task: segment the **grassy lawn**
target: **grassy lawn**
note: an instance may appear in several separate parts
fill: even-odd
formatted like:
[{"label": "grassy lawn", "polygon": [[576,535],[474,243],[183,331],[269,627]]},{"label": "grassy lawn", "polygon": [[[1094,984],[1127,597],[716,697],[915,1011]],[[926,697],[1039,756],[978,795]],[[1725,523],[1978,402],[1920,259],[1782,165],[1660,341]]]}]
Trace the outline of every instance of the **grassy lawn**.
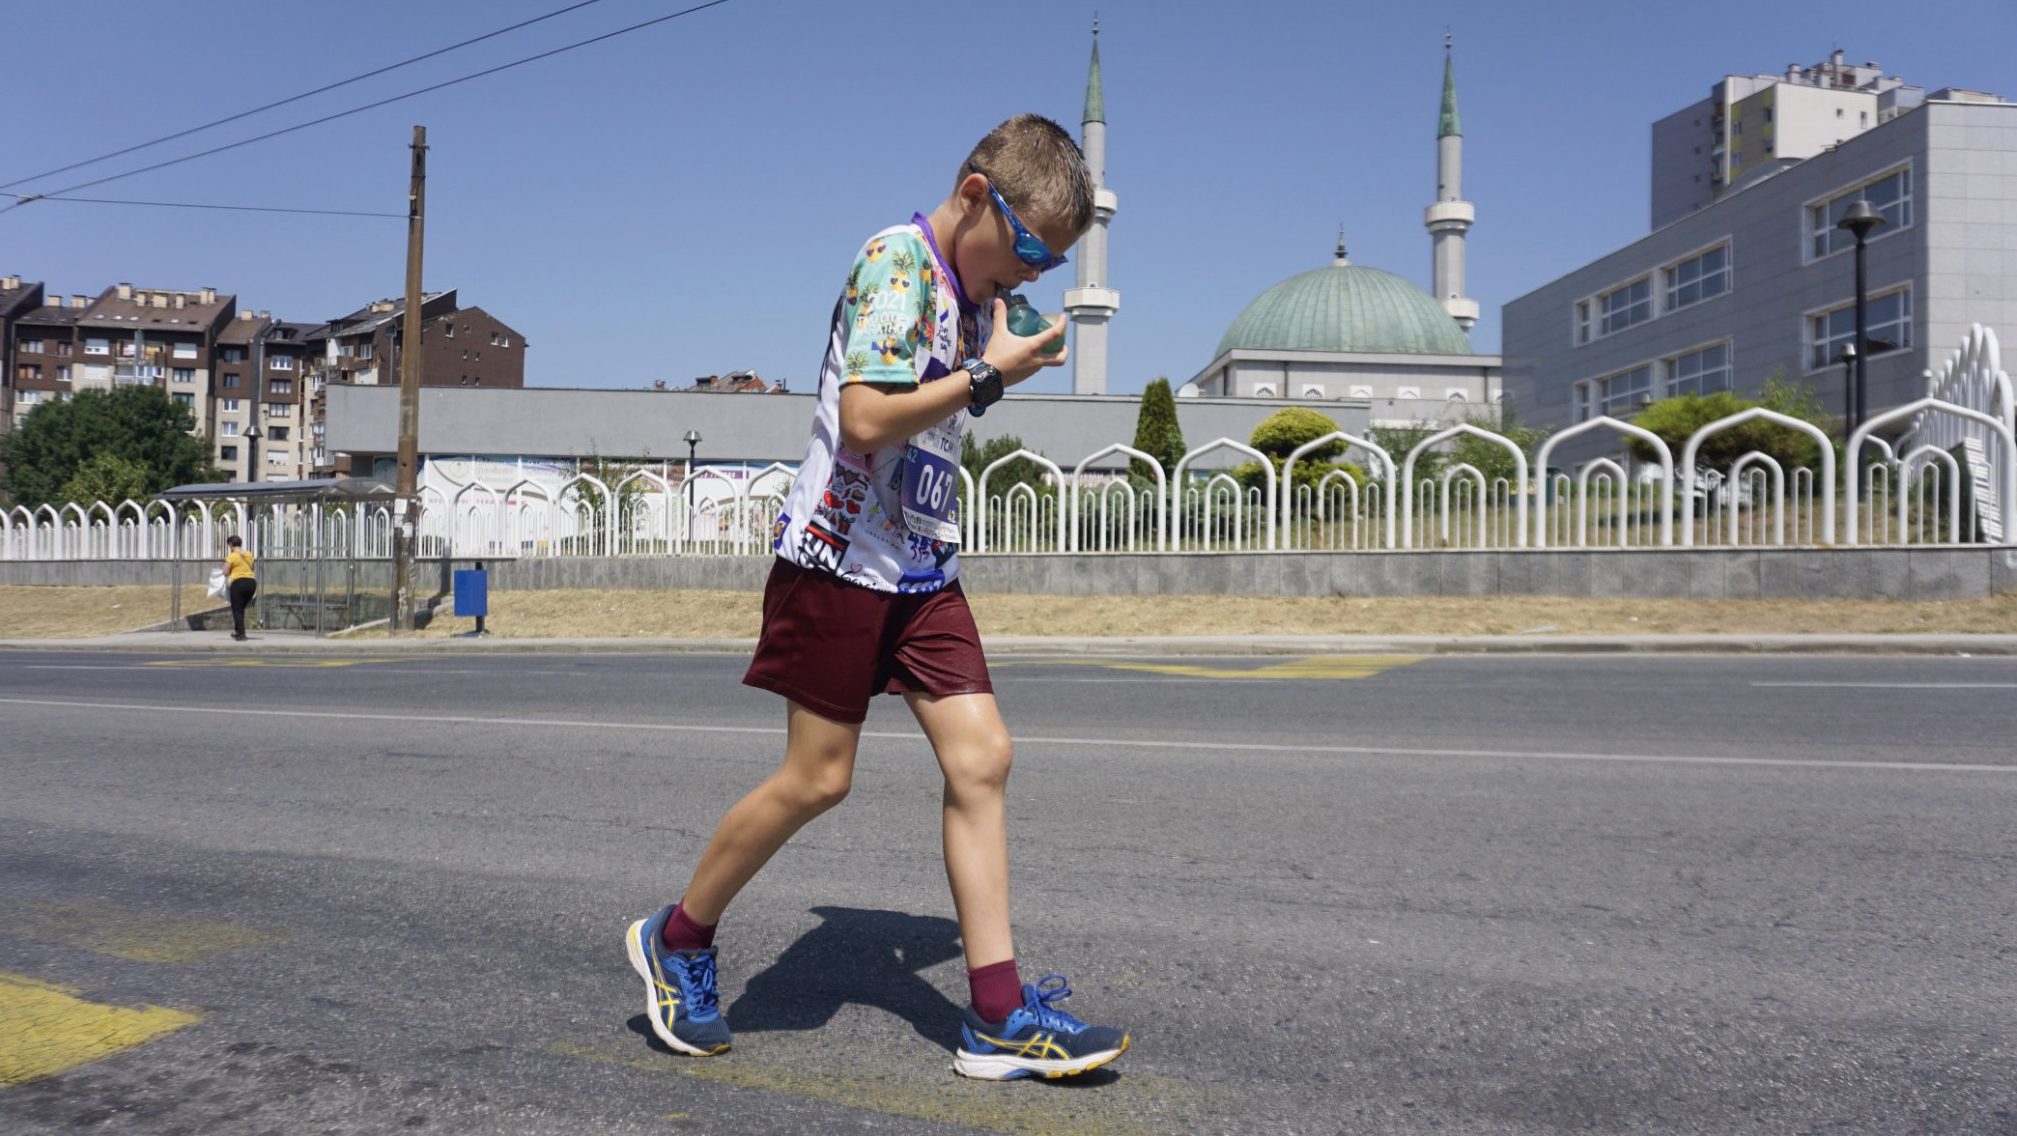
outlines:
[{"label": "grassy lawn", "polygon": [[[1669,633],[1982,632],[2017,633],[2017,594],[1982,600],[1942,602],[1633,599],[1580,599],[1556,597],[1454,598],[1277,598],[1210,596],[1048,596],[976,594],[969,596],[984,635],[1085,636],[1288,634],[1444,635]],[[496,637],[590,637],[748,638],[757,635],[761,597],[751,592],[611,590],[492,592],[488,628]],[[167,587],[44,587],[0,586],[0,638],[72,638],[131,630],[167,619]],[[473,629],[473,621],[443,614],[423,636],[439,637]],[[185,588],[185,612],[218,606],[198,588]]]},{"label": "grassy lawn", "polygon": [[[970,600],[984,635],[1085,636],[1284,634],[1458,635],[1508,634],[1548,627],[1553,633],[2017,632],[2017,594],[1991,600],[1924,603],[1873,601],[1743,601],[1532,598],[1390,598],[1124,597],[970,594]],[[738,592],[601,590],[597,591],[492,592],[488,630],[505,637],[755,637],[761,620],[758,594]],[[473,629],[473,620],[441,617],[426,635],[446,635]]]},{"label": "grassy lawn", "polygon": [[[170,588],[163,586],[0,586],[0,639],[71,638],[121,633],[164,622],[170,618]],[[223,602],[207,595],[200,584],[183,588],[183,614],[224,606]]]}]

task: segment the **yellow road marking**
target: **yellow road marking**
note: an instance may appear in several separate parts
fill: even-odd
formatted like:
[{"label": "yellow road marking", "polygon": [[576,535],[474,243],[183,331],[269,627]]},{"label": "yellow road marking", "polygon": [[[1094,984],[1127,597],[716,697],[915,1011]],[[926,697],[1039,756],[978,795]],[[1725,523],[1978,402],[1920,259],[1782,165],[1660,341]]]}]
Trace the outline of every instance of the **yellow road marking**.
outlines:
[{"label": "yellow road marking", "polygon": [[277,668],[284,669],[331,668],[405,661],[397,658],[310,659],[279,659],[240,658],[219,660],[199,659],[182,659],[147,661],[140,665],[158,667],[225,668]]},{"label": "yellow road marking", "polygon": [[1244,681],[1265,680],[1345,680],[1369,677],[1397,667],[1422,661],[1418,656],[1318,656],[1294,659],[1253,667],[1208,666],[1196,664],[1167,664],[1117,660],[1083,658],[1034,661],[1022,661],[1020,665],[1070,665],[1176,676]]},{"label": "yellow road marking", "polygon": [[848,1108],[1018,1136],[1150,1136],[1171,1131],[1204,1129],[1197,1112],[1237,1112],[1240,1101],[1228,1090],[1208,1087],[1192,1081],[1125,1071],[1094,1093],[1006,1091],[996,1083],[968,1081],[951,1073],[949,1055],[926,1045],[905,1045],[894,1051],[847,1051],[822,1030],[807,1034],[765,1033],[761,1040],[762,1058],[738,1048],[726,1056],[706,1058],[674,1056],[650,1049],[636,1038],[593,1044],[556,1042],[546,1048],[559,1055],[653,1074],[689,1076],[732,1087],[751,1089]]},{"label": "yellow road marking", "polygon": [[201,1020],[198,1015],[172,1009],[153,1007],[130,1008],[90,1002],[76,996],[75,990],[0,971],[0,1086],[16,1085],[57,1074],[106,1057]]},{"label": "yellow road marking", "polygon": [[228,951],[271,945],[285,941],[285,937],[230,923],[165,917],[153,912],[93,903],[38,903],[7,906],[0,921],[0,934],[76,948],[133,961],[182,964],[191,963]]}]

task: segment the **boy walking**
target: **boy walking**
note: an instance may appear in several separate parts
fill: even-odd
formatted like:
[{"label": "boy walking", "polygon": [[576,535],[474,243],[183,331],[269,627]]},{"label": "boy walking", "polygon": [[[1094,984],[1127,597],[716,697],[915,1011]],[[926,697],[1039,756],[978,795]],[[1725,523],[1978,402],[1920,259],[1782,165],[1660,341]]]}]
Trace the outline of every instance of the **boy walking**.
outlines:
[{"label": "boy walking", "polygon": [[705,1057],[728,1050],[731,1034],[717,1001],[715,927],[732,899],[799,828],[846,797],[867,705],[879,693],[902,694],[934,750],[943,774],[944,855],[965,952],[972,1004],[965,1013],[955,1071],[989,1080],[1078,1074],[1118,1058],[1131,1039],[1119,1029],[1087,1025],[1057,1006],[1070,991],[1058,974],[1028,986],[1019,979],[1010,929],[1004,791],[1013,746],[997,708],[976,627],[958,581],[957,464],[968,415],[981,415],[1011,386],[1064,361],[1062,321],[1033,337],[1007,331],[1004,294],[1054,268],[1093,221],[1093,192],[1083,157],[1068,133],[1048,119],[1024,114],[994,129],[961,164],[951,195],[930,213],[877,234],[860,250],[834,310],[808,452],[774,530],[775,561],[765,589],[761,637],[744,682],[787,699],[787,740],[782,766],[723,816],[680,901],[630,925],[627,954],[646,985],[648,1012],[656,1035],[676,1051]]}]

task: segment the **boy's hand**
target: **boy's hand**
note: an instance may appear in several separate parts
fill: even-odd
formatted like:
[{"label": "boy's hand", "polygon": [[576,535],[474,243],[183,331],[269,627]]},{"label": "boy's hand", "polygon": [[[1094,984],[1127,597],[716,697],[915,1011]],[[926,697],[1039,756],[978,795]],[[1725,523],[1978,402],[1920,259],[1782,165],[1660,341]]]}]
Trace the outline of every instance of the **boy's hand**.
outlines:
[{"label": "boy's hand", "polygon": [[[1062,342],[1066,331],[1066,321],[1061,318],[1054,320],[1049,328],[1035,336],[1021,337],[1009,331],[1007,325],[1008,305],[998,296],[993,302],[993,330],[982,359],[1000,372],[1005,386],[1015,385],[1031,377],[1043,368],[1062,365],[1069,358],[1069,348]],[[1059,348],[1056,354],[1043,354],[1044,349],[1055,342]]]}]

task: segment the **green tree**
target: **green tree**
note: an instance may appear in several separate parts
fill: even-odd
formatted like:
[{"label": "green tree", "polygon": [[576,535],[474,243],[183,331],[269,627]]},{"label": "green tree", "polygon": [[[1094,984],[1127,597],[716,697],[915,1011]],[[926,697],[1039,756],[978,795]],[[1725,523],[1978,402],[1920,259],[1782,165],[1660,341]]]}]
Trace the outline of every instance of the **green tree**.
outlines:
[{"label": "green tree", "polygon": [[[1371,426],[1368,430],[1369,440],[1382,447],[1392,458],[1398,470],[1405,465],[1408,453],[1416,446],[1445,427],[1439,422],[1418,420],[1404,425]],[[1414,475],[1417,480],[1432,479],[1438,476],[1448,455],[1443,451],[1432,449],[1424,452],[1416,461]]]},{"label": "green tree", "polygon": [[150,495],[147,470],[137,463],[108,450],[102,451],[85,462],[60,489],[59,498],[88,507],[97,500],[116,505],[128,499],[143,501]]},{"label": "green tree", "polygon": [[0,460],[5,463],[4,490],[13,503],[33,508],[64,501],[64,489],[86,464],[101,454],[112,453],[144,471],[142,497],[180,484],[217,480],[222,476],[211,464],[208,440],[194,434],[196,423],[191,410],[170,400],[165,392],[152,386],[129,386],[110,391],[86,390],[68,400],[45,403],[35,408],[13,432],[0,439]]},{"label": "green tree", "polygon": [[[995,461],[1024,447],[1021,438],[1012,435],[997,437],[983,444],[976,442],[971,432],[963,435],[961,464],[972,478],[978,491],[982,472]],[[991,476],[987,489],[990,496],[1005,496],[1016,484],[1028,484],[1040,495],[1054,490],[1042,480],[1048,471],[1038,463],[1024,456],[1009,462]]]},{"label": "green tree", "polygon": [[[1689,438],[1709,423],[1754,407],[1763,407],[1813,424],[1833,439],[1836,424],[1811,387],[1786,382],[1782,367],[1769,376],[1759,400],[1744,400],[1729,391],[1674,396],[1651,403],[1632,422],[1662,438],[1678,462]],[[1709,437],[1697,451],[1697,467],[1726,470],[1740,457],[1755,450],[1765,453],[1788,469],[1818,466],[1821,448],[1808,434],[1775,423],[1753,420]],[[1627,444],[1633,456],[1643,461],[1658,461],[1654,447],[1633,437]]]},{"label": "green tree", "polygon": [[[1177,416],[1175,401],[1167,378],[1159,377],[1148,385],[1141,398],[1136,435],[1133,444],[1135,448],[1151,455],[1161,464],[1167,479],[1185,452],[1185,444]],[[1135,459],[1130,465],[1130,476],[1149,483],[1153,481],[1147,464]]]},{"label": "green tree", "polygon": [[[1288,407],[1274,413],[1258,425],[1250,436],[1249,444],[1279,462],[1299,447],[1327,434],[1338,431],[1338,425],[1334,420],[1318,411],[1302,407]],[[1345,443],[1336,441],[1304,455],[1304,460],[1321,461],[1334,457],[1343,450]]]},{"label": "green tree", "polygon": [[[1463,434],[1454,439],[1449,458],[1455,462],[1470,465],[1479,470],[1489,486],[1502,477],[1510,487],[1516,485],[1519,464],[1505,447],[1470,434]],[[1531,476],[1535,454],[1551,432],[1545,429],[1520,426],[1510,405],[1502,405],[1499,409],[1481,408],[1464,418],[1467,424],[1504,436],[1516,445],[1526,456]],[[1398,453],[1395,460],[1405,460]]]},{"label": "green tree", "polygon": [[[1334,420],[1318,411],[1302,407],[1288,407],[1274,413],[1258,425],[1250,436],[1249,444],[1265,454],[1274,467],[1280,489],[1286,493],[1291,487],[1281,486],[1279,481],[1289,455],[1301,446],[1340,429]],[[1333,441],[1303,455],[1297,462],[1293,475],[1294,485],[1314,487],[1333,471],[1342,469],[1358,483],[1364,484],[1365,472],[1359,465],[1333,461],[1347,447],[1343,441]],[[1266,479],[1262,465],[1248,461],[1229,472],[1245,488],[1264,487]]]}]

